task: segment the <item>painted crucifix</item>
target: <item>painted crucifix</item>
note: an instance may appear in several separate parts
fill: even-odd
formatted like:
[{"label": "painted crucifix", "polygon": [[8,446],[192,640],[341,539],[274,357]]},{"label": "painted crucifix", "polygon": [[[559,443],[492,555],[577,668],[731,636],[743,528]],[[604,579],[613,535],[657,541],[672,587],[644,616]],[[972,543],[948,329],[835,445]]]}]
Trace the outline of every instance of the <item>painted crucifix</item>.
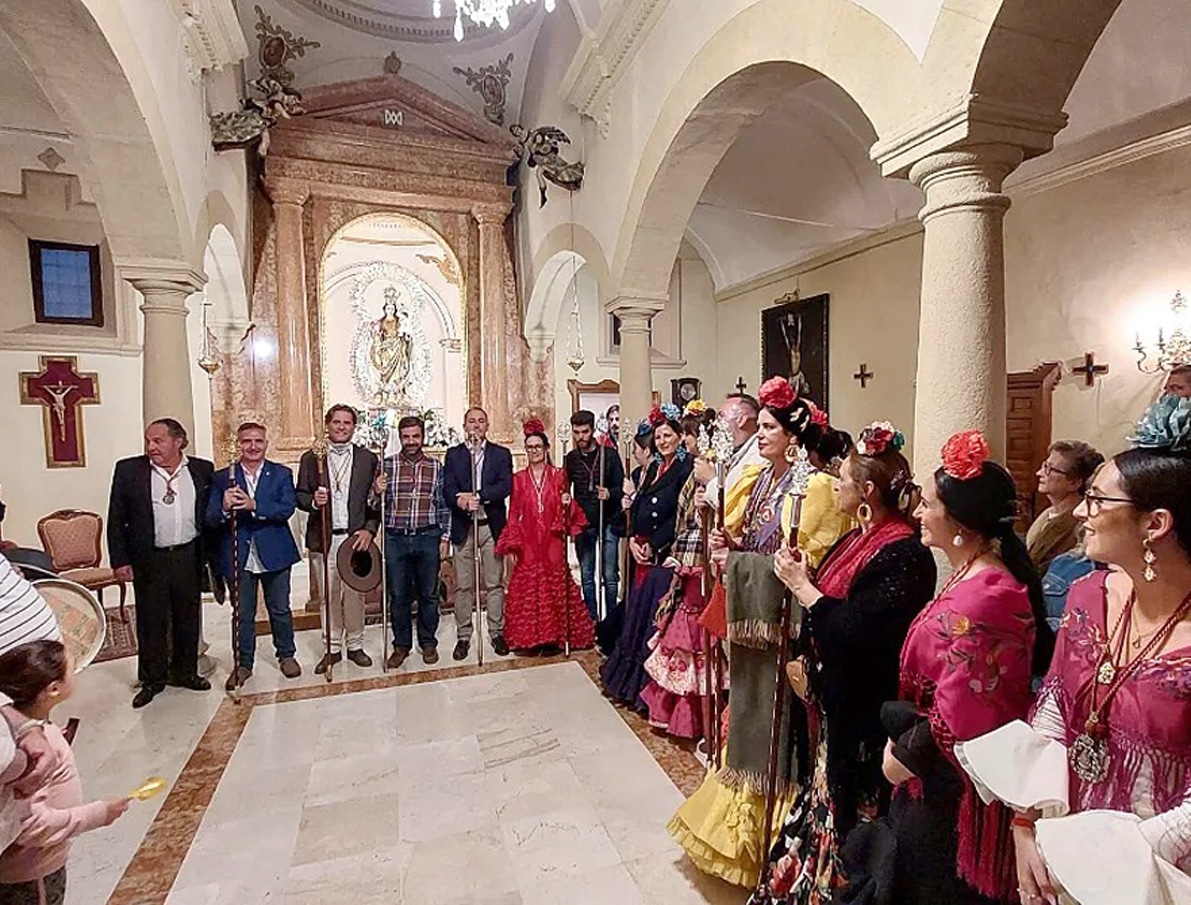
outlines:
[{"label": "painted crucifix", "polygon": [[84,467],[86,463],[83,423],[81,406],[100,403],[98,373],[80,373],[77,369],[77,358],[73,356],[40,356],[40,372],[20,372],[21,404],[41,406],[45,438],[46,464],[47,468]]}]

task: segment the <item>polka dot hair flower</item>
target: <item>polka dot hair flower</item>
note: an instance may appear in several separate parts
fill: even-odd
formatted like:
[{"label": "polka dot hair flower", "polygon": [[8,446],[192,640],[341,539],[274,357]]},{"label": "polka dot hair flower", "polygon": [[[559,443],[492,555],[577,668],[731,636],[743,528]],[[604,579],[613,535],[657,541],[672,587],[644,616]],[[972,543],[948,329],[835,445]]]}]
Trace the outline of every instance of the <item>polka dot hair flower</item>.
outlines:
[{"label": "polka dot hair flower", "polygon": [[990,457],[990,449],[984,435],[978,429],[958,433],[951,437],[944,446],[942,451],[943,469],[948,476],[957,480],[970,480],[983,474],[984,464]]}]

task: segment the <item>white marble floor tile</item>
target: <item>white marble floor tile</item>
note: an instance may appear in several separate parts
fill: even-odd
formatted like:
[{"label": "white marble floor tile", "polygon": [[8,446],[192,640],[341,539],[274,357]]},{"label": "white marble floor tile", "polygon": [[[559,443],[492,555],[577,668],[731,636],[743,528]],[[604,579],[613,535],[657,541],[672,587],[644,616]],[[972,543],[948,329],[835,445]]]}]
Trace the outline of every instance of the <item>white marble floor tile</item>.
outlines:
[{"label": "white marble floor tile", "polygon": [[528,885],[522,888],[521,895],[524,905],[627,905],[648,905],[633,879],[622,865],[615,864],[559,879],[554,879]]},{"label": "white marble floor tile", "polygon": [[396,793],[346,800],[303,808],[296,843],[293,849],[292,864],[297,865],[360,854],[377,849],[394,848],[400,843],[399,820]]},{"label": "white marble floor tile", "polygon": [[390,745],[376,747],[371,753],[316,761],[311,768],[309,781],[304,800],[308,807],[350,799],[396,793],[398,788],[398,769],[399,753]]},{"label": "white marble floor tile", "polygon": [[405,902],[432,905],[518,905],[521,901],[502,836],[495,828],[487,828],[479,831],[415,844],[412,848],[409,867],[404,878],[403,894]]},{"label": "white marble floor tile", "polygon": [[522,889],[547,881],[555,880],[620,863],[620,857],[595,810],[589,806],[581,806],[500,823],[513,870]]},{"label": "white marble floor tile", "polygon": [[283,905],[329,905],[333,903],[349,903],[353,905],[390,905],[404,901],[402,891],[404,874],[408,868],[411,851],[407,845],[394,848],[379,848],[358,855],[328,860],[310,862],[293,867],[278,889],[277,901]]},{"label": "white marble floor tile", "polygon": [[624,862],[625,867],[634,880],[644,900],[649,903],[665,903],[669,905],[743,905],[748,899],[749,891],[728,884],[717,878],[701,873],[681,853],[667,857],[651,856]]}]

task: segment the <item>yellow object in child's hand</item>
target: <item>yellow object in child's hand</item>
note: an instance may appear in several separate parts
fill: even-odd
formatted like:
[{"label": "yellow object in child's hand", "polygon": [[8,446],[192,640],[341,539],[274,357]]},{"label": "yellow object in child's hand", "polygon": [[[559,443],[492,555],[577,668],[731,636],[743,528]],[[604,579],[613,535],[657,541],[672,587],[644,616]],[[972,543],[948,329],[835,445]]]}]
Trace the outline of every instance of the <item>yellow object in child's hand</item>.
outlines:
[{"label": "yellow object in child's hand", "polygon": [[164,778],[155,776],[148,779],[138,787],[129,793],[128,797],[140,801],[145,801],[155,796],[164,790],[168,784]]}]

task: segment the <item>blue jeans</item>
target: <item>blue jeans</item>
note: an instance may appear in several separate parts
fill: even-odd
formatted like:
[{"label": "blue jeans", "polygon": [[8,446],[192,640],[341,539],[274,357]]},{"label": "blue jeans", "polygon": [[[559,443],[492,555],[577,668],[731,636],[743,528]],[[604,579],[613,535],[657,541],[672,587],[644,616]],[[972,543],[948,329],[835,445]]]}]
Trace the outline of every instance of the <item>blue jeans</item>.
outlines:
[{"label": "blue jeans", "polygon": [[239,594],[239,665],[252,670],[254,664],[256,641],[255,621],[258,585],[263,585],[265,602],[277,657],[281,659],[293,657],[296,651],[292,615],[290,608],[290,568],[263,573],[243,572],[240,579]]},{"label": "blue jeans", "polygon": [[[576,549],[580,563],[582,591],[584,600],[589,614],[593,620],[598,621],[595,574],[596,566],[596,542],[598,527],[589,527],[576,537]],[[611,526],[605,525],[604,532],[602,558],[603,588],[605,604],[605,615],[614,609],[617,599],[619,576],[619,548],[620,538],[613,534]]]},{"label": "blue jeans", "polygon": [[409,536],[386,531],[386,562],[390,617],[392,625],[394,649],[411,650],[413,632],[412,601],[418,599],[418,643],[421,648],[436,648],[439,623],[439,599],[438,590],[440,561],[440,534],[430,531]]}]

